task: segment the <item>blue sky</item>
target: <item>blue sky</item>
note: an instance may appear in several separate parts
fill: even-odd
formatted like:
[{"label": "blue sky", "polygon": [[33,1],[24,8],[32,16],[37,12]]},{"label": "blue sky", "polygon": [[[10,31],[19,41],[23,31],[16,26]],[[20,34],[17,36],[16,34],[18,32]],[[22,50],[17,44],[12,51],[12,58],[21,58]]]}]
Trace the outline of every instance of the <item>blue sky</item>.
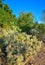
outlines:
[{"label": "blue sky", "polygon": [[13,11],[14,15],[15,13],[17,17],[21,11],[22,13],[22,11],[25,12],[32,12],[35,17],[35,21],[36,20],[40,21],[40,17],[41,17],[42,10],[45,10],[45,0],[5,0],[5,3],[7,3]]}]

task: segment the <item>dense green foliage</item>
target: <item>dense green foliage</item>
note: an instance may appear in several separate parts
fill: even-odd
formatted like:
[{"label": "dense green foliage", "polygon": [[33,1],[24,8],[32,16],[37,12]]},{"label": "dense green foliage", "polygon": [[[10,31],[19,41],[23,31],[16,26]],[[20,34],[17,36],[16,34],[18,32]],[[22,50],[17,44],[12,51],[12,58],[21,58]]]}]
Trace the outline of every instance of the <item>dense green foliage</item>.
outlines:
[{"label": "dense green foliage", "polygon": [[8,12],[0,8],[0,27],[4,27],[6,26],[9,27],[7,26],[12,27],[18,24],[16,24],[17,20],[16,17]]},{"label": "dense green foliage", "polygon": [[[42,31],[40,33],[42,33],[42,32],[45,33],[44,29],[45,30],[45,24],[39,24],[38,22],[34,22],[34,17],[33,14],[30,12],[29,13],[21,12],[19,16],[17,19],[15,15],[13,15],[12,11],[7,4],[4,4],[2,3],[2,0],[0,0],[1,2],[0,2],[0,27],[9,27],[9,28],[11,27],[12,29],[13,27],[18,26],[22,30],[22,32],[26,32],[27,34],[30,34],[30,33],[35,33],[36,30],[36,34],[37,32]],[[45,15],[45,13],[43,12],[43,16],[42,17],[44,18],[45,16],[44,15]],[[43,19],[44,20],[44,19]],[[33,30],[33,31],[32,30]],[[32,31],[32,32],[31,32]]]},{"label": "dense green foliage", "polygon": [[18,20],[18,23],[20,24],[18,24],[20,28],[21,28],[23,32],[30,33],[30,29],[31,29],[34,23],[33,20],[34,22],[34,17],[32,13],[22,13],[24,12],[20,13]]}]

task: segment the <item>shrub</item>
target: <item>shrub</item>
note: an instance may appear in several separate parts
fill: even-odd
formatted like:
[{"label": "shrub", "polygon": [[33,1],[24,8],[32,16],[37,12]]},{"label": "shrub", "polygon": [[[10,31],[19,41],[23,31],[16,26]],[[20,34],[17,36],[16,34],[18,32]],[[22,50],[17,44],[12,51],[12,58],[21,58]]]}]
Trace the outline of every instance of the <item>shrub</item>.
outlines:
[{"label": "shrub", "polygon": [[[11,31],[8,31],[9,33],[6,36],[5,35],[3,39],[4,39],[4,43],[3,44],[4,44],[4,47],[3,48],[5,47],[5,50],[4,51],[6,52],[4,54],[6,53],[6,59],[7,60],[6,63],[7,63],[7,65],[11,64],[10,65],[21,65],[22,64],[22,65],[25,65],[26,60],[28,57],[32,58],[34,55],[37,54],[37,52],[39,52],[42,45],[42,41],[39,41],[36,37],[36,36],[27,35],[26,33],[21,33],[21,32],[19,33],[18,31],[13,31],[12,29]],[[11,31],[12,31],[12,32]],[[13,33],[12,33],[13,32]]]}]

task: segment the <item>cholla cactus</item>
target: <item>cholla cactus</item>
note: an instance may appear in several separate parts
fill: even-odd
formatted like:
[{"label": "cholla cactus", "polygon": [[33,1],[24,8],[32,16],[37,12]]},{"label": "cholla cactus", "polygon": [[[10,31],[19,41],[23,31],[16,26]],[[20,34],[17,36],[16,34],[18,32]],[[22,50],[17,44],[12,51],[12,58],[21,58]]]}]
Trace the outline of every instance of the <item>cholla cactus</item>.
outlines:
[{"label": "cholla cactus", "polygon": [[17,31],[14,32],[12,29],[13,33],[12,34],[9,30],[10,34],[9,32],[5,37],[4,35],[4,43],[3,43],[5,46],[5,50],[4,50],[6,53],[7,54],[6,57],[7,63],[6,61],[7,65],[24,65],[25,64],[25,60],[29,57],[32,58],[33,56],[33,55],[37,54],[38,50],[39,52],[42,45],[42,42],[37,39],[36,36],[27,35],[26,33],[20,33]]}]

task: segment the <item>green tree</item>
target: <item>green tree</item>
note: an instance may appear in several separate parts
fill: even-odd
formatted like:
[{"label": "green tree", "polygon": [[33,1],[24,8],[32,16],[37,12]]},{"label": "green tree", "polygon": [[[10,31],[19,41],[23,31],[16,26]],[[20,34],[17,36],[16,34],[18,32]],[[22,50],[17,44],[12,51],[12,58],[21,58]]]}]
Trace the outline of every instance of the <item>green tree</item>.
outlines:
[{"label": "green tree", "polygon": [[0,0],[0,3],[2,3],[2,0]]},{"label": "green tree", "polygon": [[34,17],[32,13],[27,13],[21,12],[18,19],[18,24],[20,28],[21,28],[23,32],[30,33],[30,30],[34,23],[33,20],[34,22]]},{"label": "green tree", "polygon": [[42,23],[38,25],[38,30],[40,31],[40,35],[42,33],[45,33],[45,24],[42,24]]},{"label": "green tree", "polygon": [[4,6],[4,10],[9,10],[9,7],[6,3]]},{"label": "green tree", "polygon": [[43,10],[42,13],[42,18],[41,16],[42,23],[45,23],[45,10]]},{"label": "green tree", "polygon": [[3,6],[2,4],[2,0],[0,0],[0,8],[4,7]]},{"label": "green tree", "polygon": [[2,27],[6,27],[4,28],[9,27],[7,28],[12,27],[17,25],[17,20],[16,16],[13,15],[13,14],[6,11],[2,9],[0,9],[0,26]]}]

